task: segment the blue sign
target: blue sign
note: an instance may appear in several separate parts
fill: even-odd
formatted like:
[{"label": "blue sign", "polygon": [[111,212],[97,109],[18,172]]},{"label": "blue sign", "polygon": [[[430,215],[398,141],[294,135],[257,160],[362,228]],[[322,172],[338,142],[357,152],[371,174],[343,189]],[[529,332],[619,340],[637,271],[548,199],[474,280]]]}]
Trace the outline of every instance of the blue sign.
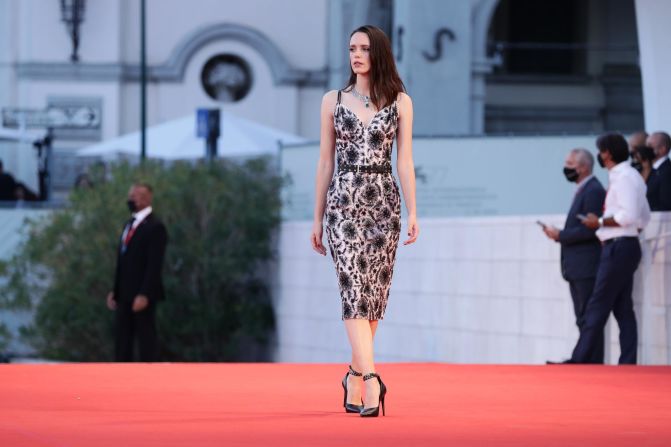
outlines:
[{"label": "blue sign", "polygon": [[220,109],[208,109],[202,108],[197,110],[196,117],[196,131],[197,137],[209,139],[218,138],[220,134]]}]

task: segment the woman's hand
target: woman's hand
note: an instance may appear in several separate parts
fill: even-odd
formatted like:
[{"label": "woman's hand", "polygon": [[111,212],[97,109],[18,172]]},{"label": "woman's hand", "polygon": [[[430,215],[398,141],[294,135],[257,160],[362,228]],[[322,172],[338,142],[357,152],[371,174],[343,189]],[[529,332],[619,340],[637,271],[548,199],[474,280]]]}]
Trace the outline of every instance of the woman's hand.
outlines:
[{"label": "woman's hand", "polygon": [[322,222],[315,221],[313,225],[311,236],[311,241],[313,250],[322,255],[326,256],[326,250],[322,242],[323,232],[323,226]]},{"label": "woman's hand", "polygon": [[413,243],[416,241],[419,234],[419,228],[416,217],[415,215],[408,215],[408,234],[409,238],[404,243],[404,245],[408,245]]}]

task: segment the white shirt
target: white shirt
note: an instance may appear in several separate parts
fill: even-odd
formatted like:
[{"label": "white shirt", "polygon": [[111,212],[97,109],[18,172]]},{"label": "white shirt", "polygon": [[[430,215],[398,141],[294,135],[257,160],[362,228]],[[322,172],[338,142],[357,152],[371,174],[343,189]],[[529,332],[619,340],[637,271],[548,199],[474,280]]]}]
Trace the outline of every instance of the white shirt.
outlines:
[{"label": "white shirt", "polygon": [[[144,220],[145,220],[148,215],[152,213],[152,207],[150,206],[145,208],[138,212],[131,214],[134,219],[132,226],[133,229],[136,229],[139,224]],[[124,241],[129,230],[128,226],[126,226],[120,240]]]},{"label": "white shirt", "polygon": [[661,166],[661,164],[669,158],[668,156],[664,156],[653,163],[652,167],[656,170]]},{"label": "white shirt", "polygon": [[638,236],[639,230],[644,228],[650,220],[650,210],[646,195],[647,188],[641,175],[626,161],[618,164],[609,170],[609,186],[605,201],[604,218],[612,217],[621,226],[617,227],[601,227],[596,232],[597,237],[602,241],[618,237],[629,236]]}]

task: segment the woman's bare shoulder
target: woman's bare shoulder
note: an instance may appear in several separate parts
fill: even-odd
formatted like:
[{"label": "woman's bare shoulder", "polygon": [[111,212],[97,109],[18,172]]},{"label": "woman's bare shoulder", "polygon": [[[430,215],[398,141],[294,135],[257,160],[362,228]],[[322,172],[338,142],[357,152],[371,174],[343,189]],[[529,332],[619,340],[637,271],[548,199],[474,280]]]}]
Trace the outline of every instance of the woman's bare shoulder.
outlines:
[{"label": "woman's bare shoulder", "polygon": [[326,104],[335,104],[337,100],[337,98],[338,90],[330,90],[324,94],[323,99],[322,97],[322,102]]},{"label": "woman's bare shoulder", "polygon": [[400,92],[397,97],[397,102],[401,105],[408,104],[412,104],[412,102],[411,98],[408,94],[404,92]]},{"label": "woman's bare shoulder", "polygon": [[412,109],[413,109],[411,97],[405,92],[400,92],[397,98],[396,105],[397,103],[397,109],[401,117],[405,116],[412,113]]},{"label": "woman's bare shoulder", "polygon": [[328,110],[332,113],[335,108],[337,100],[337,96],[338,92],[337,90],[332,90],[325,93],[322,99],[321,107],[322,113],[326,113]]}]

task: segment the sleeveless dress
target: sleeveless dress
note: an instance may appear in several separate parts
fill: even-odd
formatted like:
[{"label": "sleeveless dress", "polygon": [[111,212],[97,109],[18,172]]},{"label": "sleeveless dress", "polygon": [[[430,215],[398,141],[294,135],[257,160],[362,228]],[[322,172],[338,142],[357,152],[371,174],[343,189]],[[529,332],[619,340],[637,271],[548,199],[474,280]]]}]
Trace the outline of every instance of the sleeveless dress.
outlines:
[{"label": "sleeveless dress", "polygon": [[[339,172],[337,167],[327,193],[325,215],[325,227],[331,255],[334,261],[342,303],[342,319],[378,320],[383,318],[387,304],[401,227],[400,219],[401,207],[399,189],[392,173],[373,173]],[[334,116],[336,161],[338,166],[357,165],[391,164],[392,148],[398,125],[398,107],[396,102],[378,111],[367,125],[341,102],[341,91],[339,91]]]}]

